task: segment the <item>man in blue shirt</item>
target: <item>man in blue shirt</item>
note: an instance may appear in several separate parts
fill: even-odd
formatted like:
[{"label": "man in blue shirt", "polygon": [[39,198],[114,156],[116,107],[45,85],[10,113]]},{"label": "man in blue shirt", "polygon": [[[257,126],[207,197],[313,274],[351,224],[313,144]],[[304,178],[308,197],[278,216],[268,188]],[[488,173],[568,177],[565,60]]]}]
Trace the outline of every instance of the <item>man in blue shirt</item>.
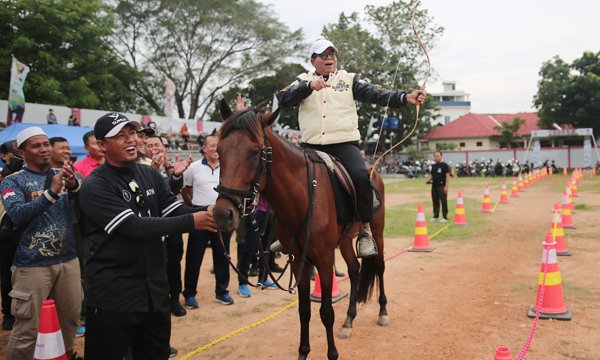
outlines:
[{"label": "man in blue shirt", "polygon": [[60,323],[67,356],[72,357],[74,337],[79,318],[81,295],[80,270],[76,252],[67,192],[78,191],[80,186],[70,162],[66,162],[61,169],[50,169],[51,146],[47,135],[38,127],[30,127],[17,134],[17,144],[27,165],[24,169],[6,177],[0,185],[4,206],[10,219],[21,230],[13,263],[12,284],[13,288],[10,294],[12,301],[11,313],[16,319],[6,351],[6,358],[13,360],[31,360],[34,355],[39,319],[43,300],[50,298],[54,299]]}]

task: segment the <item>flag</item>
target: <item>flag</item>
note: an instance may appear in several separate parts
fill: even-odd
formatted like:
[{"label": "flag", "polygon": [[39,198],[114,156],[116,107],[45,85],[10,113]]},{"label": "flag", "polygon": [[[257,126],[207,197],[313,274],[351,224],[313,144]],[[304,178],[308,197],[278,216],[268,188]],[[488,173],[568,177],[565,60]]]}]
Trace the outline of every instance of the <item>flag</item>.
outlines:
[{"label": "flag", "polygon": [[173,81],[168,78],[165,82],[164,108],[164,111],[167,118],[168,123],[169,133],[172,133],[173,114],[173,110],[175,98],[175,85]]},{"label": "flag", "polygon": [[[279,107],[278,102],[278,100],[276,96],[276,93],[274,93],[273,98],[272,104],[272,108],[271,110],[272,112],[276,111]],[[277,117],[273,122],[273,124],[277,123],[280,117],[280,115],[279,113]]]},{"label": "flag", "polygon": [[23,86],[28,73],[30,70],[28,66],[20,62],[13,56],[12,58],[11,73],[10,85],[8,103],[8,114],[7,125],[10,125],[14,122],[22,122],[22,120],[25,108],[25,98],[23,90]]}]

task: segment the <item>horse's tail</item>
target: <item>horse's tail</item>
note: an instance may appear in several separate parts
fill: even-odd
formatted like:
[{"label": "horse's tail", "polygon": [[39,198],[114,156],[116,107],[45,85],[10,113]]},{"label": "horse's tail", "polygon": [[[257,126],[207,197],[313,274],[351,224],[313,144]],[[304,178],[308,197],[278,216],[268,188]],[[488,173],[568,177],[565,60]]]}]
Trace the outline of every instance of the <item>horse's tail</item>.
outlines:
[{"label": "horse's tail", "polygon": [[365,258],[362,259],[362,263],[360,268],[360,272],[357,290],[357,302],[362,303],[366,303],[371,297],[376,284],[376,279],[378,275],[377,268],[377,259],[376,255],[371,257]]}]

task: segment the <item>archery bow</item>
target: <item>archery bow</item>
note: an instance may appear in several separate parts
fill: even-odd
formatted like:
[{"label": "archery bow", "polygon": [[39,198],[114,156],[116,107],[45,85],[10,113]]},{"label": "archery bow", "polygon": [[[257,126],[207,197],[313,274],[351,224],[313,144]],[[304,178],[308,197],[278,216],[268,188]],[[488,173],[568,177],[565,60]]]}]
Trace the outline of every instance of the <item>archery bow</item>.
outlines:
[{"label": "archery bow", "polygon": [[[427,51],[416,29],[415,22],[416,12],[419,2],[417,2],[414,7],[412,12],[411,19],[411,23],[412,29],[419,44],[419,46],[424,53],[427,61],[428,66],[428,70],[421,86],[421,90],[425,89],[426,82],[431,72],[431,64],[429,56]],[[386,155],[409,138],[415,131],[419,121],[420,104],[417,101],[416,108],[416,116],[415,120],[414,125],[410,132],[396,144],[392,146],[379,157],[374,163],[371,170],[370,177],[372,177],[375,170],[379,161]],[[400,57],[398,61],[392,82],[393,86],[397,74],[400,62]],[[391,92],[388,98],[388,102],[384,110],[384,119],[387,118],[387,113],[389,102],[390,102]],[[380,129],[380,138],[383,127],[383,122]],[[375,150],[376,152],[379,138]]]}]

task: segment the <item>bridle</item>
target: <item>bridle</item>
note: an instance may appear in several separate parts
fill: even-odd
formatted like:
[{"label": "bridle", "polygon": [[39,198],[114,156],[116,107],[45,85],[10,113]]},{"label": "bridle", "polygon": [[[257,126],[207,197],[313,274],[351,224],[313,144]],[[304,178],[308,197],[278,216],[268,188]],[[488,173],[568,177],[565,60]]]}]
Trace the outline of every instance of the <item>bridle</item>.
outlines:
[{"label": "bridle", "polygon": [[[247,216],[248,204],[257,205],[259,200],[259,194],[261,187],[260,180],[263,174],[263,173],[270,174],[271,172],[272,154],[272,148],[263,129],[263,145],[261,148],[261,152],[260,159],[257,165],[255,176],[248,190],[242,190],[225,187],[220,184],[216,187],[214,189],[219,195],[217,199],[224,198],[230,201],[238,210],[241,217]],[[242,197],[240,202],[237,197]]]}]

